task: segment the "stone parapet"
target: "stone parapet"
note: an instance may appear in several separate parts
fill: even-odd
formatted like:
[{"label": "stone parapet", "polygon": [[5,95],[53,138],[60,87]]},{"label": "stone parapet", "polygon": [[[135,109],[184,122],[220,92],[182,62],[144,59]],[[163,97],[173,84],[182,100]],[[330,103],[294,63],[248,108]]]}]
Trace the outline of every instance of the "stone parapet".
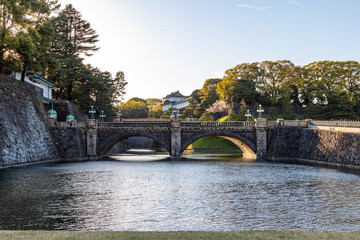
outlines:
[{"label": "stone parapet", "polygon": [[265,118],[257,118],[259,119],[255,119],[255,128],[266,128],[267,126],[267,119]]},{"label": "stone parapet", "polygon": [[57,127],[63,128],[67,128],[80,127],[80,125],[83,126],[85,126],[81,124],[83,123],[79,123],[79,125],[77,121],[61,122],[59,122],[52,118],[48,118],[47,120],[48,122],[48,126],[51,128],[59,128]]},{"label": "stone parapet", "polygon": [[180,128],[181,126],[181,121],[179,120],[172,120],[170,123],[170,127],[173,128]]},{"label": "stone parapet", "polygon": [[97,128],[98,122],[98,120],[94,119],[88,119],[86,122],[86,123],[89,129],[90,128]]}]

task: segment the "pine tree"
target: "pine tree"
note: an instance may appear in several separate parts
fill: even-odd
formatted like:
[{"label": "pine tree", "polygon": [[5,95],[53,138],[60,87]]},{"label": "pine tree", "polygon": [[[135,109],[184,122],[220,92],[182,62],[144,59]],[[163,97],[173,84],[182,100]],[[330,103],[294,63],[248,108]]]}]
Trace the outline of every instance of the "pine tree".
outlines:
[{"label": "pine tree", "polygon": [[53,21],[55,32],[52,48],[53,53],[59,61],[61,65],[61,67],[53,77],[57,84],[61,86],[60,91],[54,96],[57,98],[66,99],[70,101],[74,101],[74,91],[81,81],[81,77],[80,73],[83,66],[82,60],[84,56],[90,56],[99,49],[96,45],[98,41],[98,36],[95,30],[91,28],[90,23],[82,18],[81,14],[70,4],[68,4]]},{"label": "pine tree", "polygon": [[242,99],[240,103],[240,109],[238,111],[239,115],[239,119],[240,121],[244,121],[248,118],[245,115],[247,112],[248,107],[244,99]]},{"label": "pine tree", "polygon": [[282,118],[286,120],[290,120],[294,119],[294,115],[292,106],[290,102],[290,98],[288,97],[287,97],[283,99],[282,106],[283,113],[282,114]]},{"label": "pine tree", "polygon": [[269,113],[267,117],[268,117],[268,120],[276,120],[278,118],[277,115],[276,108],[275,106],[271,106],[269,109]]},{"label": "pine tree", "polygon": [[[115,107],[115,105],[119,104],[122,96],[125,92],[124,89],[127,83],[123,72],[118,72],[114,79],[109,72],[102,72],[100,69],[92,67],[91,65],[87,65],[82,68],[80,72],[82,81],[78,85],[76,89],[74,89],[74,95],[76,102],[81,108],[86,109],[91,105],[94,105],[96,109],[100,111],[102,110],[106,113],[107,119],[111,119],[117,116],[117,110]],[[129,99],[132,100],[138,100],[134,99]],[[145,105],[147,103],[144,101]]]}]

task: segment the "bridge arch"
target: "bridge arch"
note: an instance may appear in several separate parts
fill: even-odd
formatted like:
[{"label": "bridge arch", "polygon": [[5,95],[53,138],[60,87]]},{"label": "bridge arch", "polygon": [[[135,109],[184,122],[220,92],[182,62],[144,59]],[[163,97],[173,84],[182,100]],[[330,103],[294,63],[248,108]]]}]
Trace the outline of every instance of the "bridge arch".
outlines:
[{"label": "bridge arch", "polygon": [[165,149],[170,153],[170,146],[168,143],[167,139],[157,137],[156,134],[154,134],[144,131],[120,131],[109,135],[98,133],[97,155],[100,157],[105,156],[108,151],[117,143],[125,139],[132,137],[146,137],[151,139],[161,147]]},{"label": "bridge arch", "polygon": [[226,131],[214,131],[212,132],[204,132],[196,134],[191,135],[186,138],[183,139],[181,153],[183,153],[187,148],[190,145],[194,142],[202,138],[211,136],[224,138],[234,143],[243,153],[243,158],[248,159],[256,159],[256,146],[252,140],[247,137],[240,134],[238,134]]}]

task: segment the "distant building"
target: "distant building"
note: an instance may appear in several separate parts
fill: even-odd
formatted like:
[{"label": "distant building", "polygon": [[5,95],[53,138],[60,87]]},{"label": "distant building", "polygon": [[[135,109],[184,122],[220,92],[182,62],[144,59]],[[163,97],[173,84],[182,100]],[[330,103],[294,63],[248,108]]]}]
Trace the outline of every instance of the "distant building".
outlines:
[{"label": "distant building", "polygon": [[[39,74],[33,73],[30,71],[26,71],[25,80],[25,82],[33,86],[38,89],[41,94],[42,98],[45,103],[48,103],[53,102],[52,97],[52,90],[54,89],[58,89],[58,87],[53,83],[52,83],[41,76]],[[12,78],[13,77],[18,80],[21,80],[21,73],[16,72],[12,74]]]},{"label": "distant building", "polygon": [[189,101],[187,96],[182,95],[179,91],[175,91],[177,92],[173,92],[165,97],[163,103],[161,104],[163,109],[163,112],[169,109],[170,108],[174,108],[178,109],[185,108],[189,105]]}]

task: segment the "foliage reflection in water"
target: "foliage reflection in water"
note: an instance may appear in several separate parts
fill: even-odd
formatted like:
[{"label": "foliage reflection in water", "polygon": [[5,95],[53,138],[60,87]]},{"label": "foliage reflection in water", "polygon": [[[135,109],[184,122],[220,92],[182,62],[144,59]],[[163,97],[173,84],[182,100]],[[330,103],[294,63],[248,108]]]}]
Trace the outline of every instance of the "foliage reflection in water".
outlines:
[{"label": "foliage reflection in water", "polygon": [[41,229],[92,230],[135,230],[139,231],[194,230],[214,231],[219,230],[283,230],[360,231],[360,176],[335,170],[308,166],[263,162],[215,161],[162,161],[142,162],[106,161],[93,162],[50,164],[0,170],[0,192],[1,196],[0,207],[0,229]]},{"label": "foliage reflection in water", "polygon": [[210,161],[208,160],[223,161],[229,161],[248,162],[252,162],[256,160],[257,159],[247,159],[243,158],[243,154],[240,152],[205,152],[207,151],[201,152],[185,151],[182,157],[186,160],[203,160]]}]

